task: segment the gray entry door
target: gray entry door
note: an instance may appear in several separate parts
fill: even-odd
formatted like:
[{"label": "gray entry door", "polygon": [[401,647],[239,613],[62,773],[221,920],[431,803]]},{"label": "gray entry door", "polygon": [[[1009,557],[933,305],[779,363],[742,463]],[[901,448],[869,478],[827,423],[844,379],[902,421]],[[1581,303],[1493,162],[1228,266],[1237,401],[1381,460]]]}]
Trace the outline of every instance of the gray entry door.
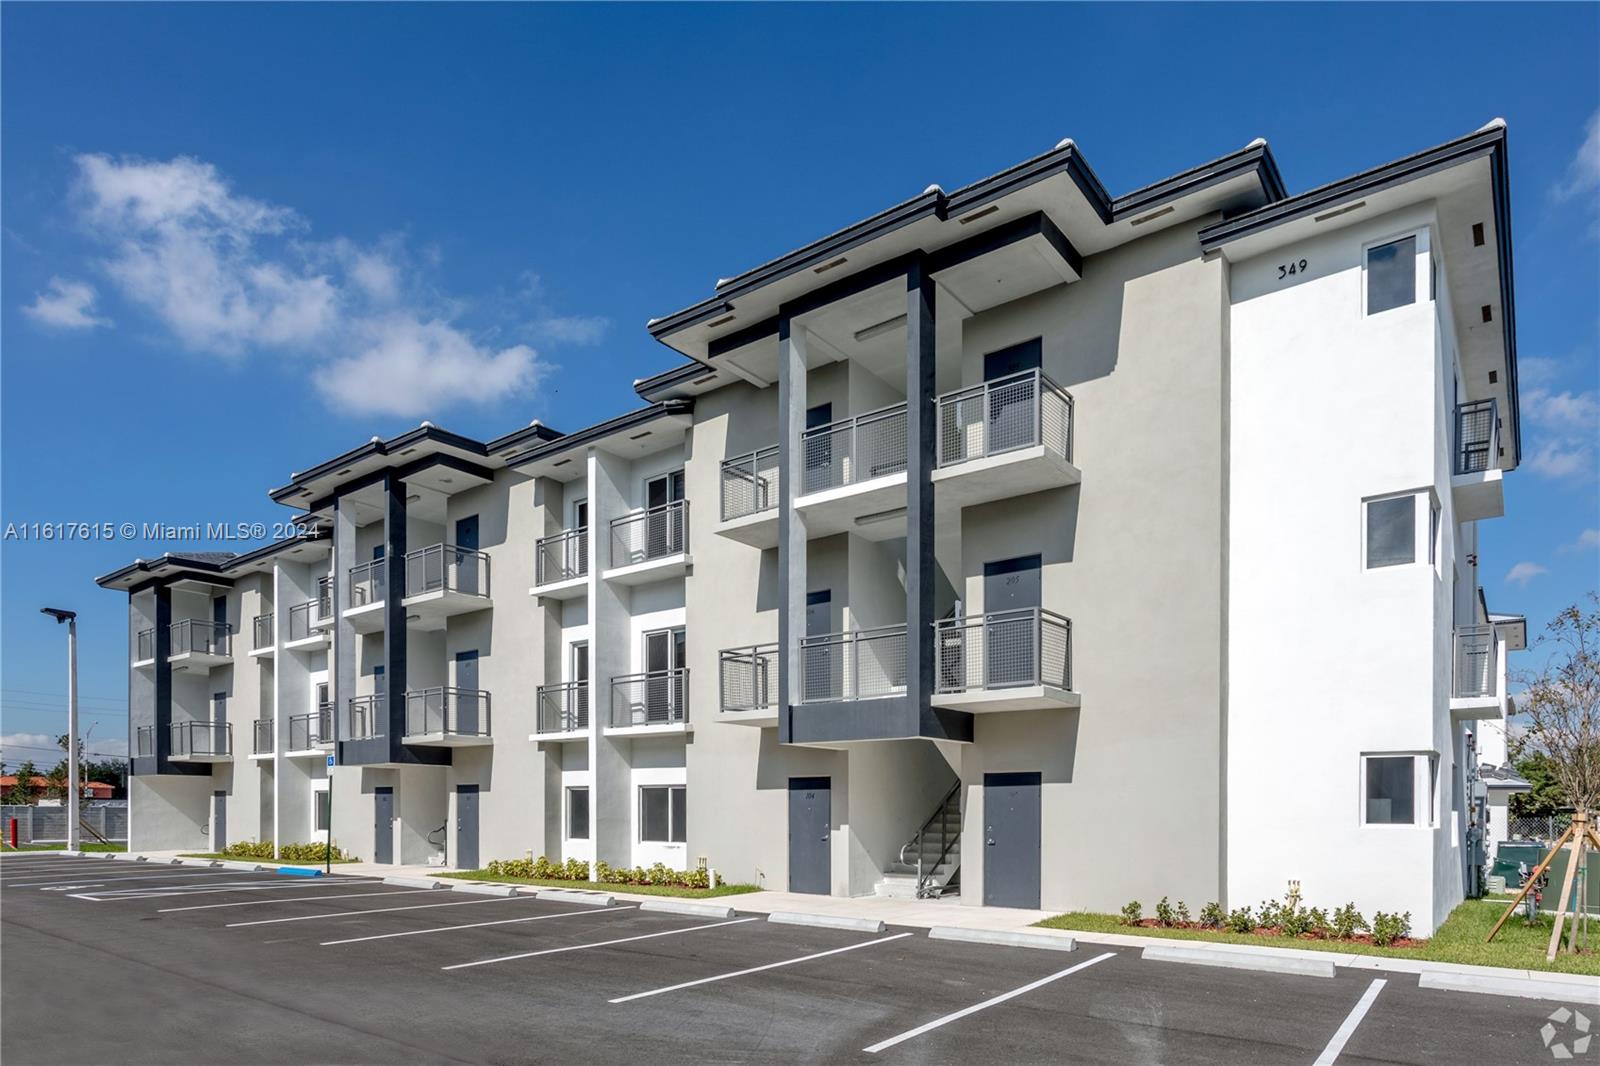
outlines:
[{"label": "gray entry door", "polygon": [[457,520],[455,524],[455,546],[460,550],[453,559],[445,561],[456,566],[456,590],[468,594],[478,594],[484,591],[480,586],[482,578],[479,572],[479,559],[475,553],[479,547],[479,516],[472,515]]},{"label": "gray entry door", "polygon": [[[455,703],[456,719],[454,723],[444,722],[446,730],[453,728],[456,732],[466,735],[476,735],[482,731],[479,689],[479,653],[476,649],[455,653],[455,683],[458,690]],[[448,699],[445,705],[448,710]]]},{"label": "gray entry door", "polygon": [[456,864],[459,869],[479,869],[479,786],[474,784],[456,786]]},{"label": "gray entry door", "polygon": [[1040,773],[989,773],[984,775],[984,841],[983,904],[990,906],[1038,908],[1040,902],[1041,778]]},{"label": "gray entry door", "polygon": [[379,786],[374,789],[374,807],[375,813],[374,832],[375,836],[374,849],[374,863],[389,864],[394,863],[393,852],[393,837],[394,803],[393,788],[389,786]]},{"label": "gray entry door", "polygon": [[226,807],[227,793],[221,790],[213,791],[212,802],[211,829],[211,842],[212,850],[218,852],[225,850],[228,844],[226,828]]},{"label": "gray entry door", "polygon": [[789,891],[801,893],[829,894],[831,887],[831,779],[827,777],[798,777],[789,779]]},{"label": "gray entry door", "polygon": [[990,689],[1037,684],[1039,679],[1039,624],[1034,610],[1041,606],[1041,556],[1033,555],[988,563],[984,567],[984,629],[985,687]]},{"label": "gray entry door", "polygon": [[[803,698],[807,700],[821,700],[842,695],[842,654],[837,646],[817,645],[810,648],[802,657],[803,671],[802,686]],[[805,636],[809,638],[827,635],[831,632],[831,589],[806,593],[806,627]]]}]

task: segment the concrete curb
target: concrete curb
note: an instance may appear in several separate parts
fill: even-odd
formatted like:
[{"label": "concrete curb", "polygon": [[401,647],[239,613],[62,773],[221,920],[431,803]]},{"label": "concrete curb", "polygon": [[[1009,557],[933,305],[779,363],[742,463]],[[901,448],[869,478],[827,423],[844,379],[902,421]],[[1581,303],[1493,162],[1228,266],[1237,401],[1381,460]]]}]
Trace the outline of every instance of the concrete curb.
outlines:
[{"label": "concrete curb", "polygon": [[954,941],[1060,951],[1074,951],[1077,947],[1075,939],[1070,936],[1018,931],[984,930],[959,927],[932,927],[927,934],[929,939]]},{"label": "concrete curb", "polygon": [[457,882],[449,886],[454,891],[475,894],[503,897],[507,897],[523,895],[516,886],[466,882]]},{"label": "concrete curb", "polygon": [[731,906],[709,903],[702,903],[671,899],[645,901],[638,905],[640,910],[698,917],[721,919],[731,919],[735,912]]},{"label": "concrete curb", "polygon": [[412,888],[433,889],[449,888],[447,883],[431,879],[393,876],[381,878],[381,884]]},{"label": "concrete curb", "polygon": [[1222,952],[1207,948],[1183,948],[1163,946],[1154,946],[1143,949],[1142,958],[1147,961],[1169,962],[1327,978],[1334,978],[1336,971],[1334,962],[1293,957],[1271,957],[1254,954],[1247,955],[1233,952]]},{"label": "concrete curb", "polygon": [[1573,984],[1529,978],[1523,979],[1448,973],[1424,973],[1419,978],[1419,987],[1442,990],[1507,996],[1600,1006],[1600,980],[1592,980],[1583,984]]},{"label": "concrete curb", "polygon": [[542,901],[609,907],[615,903],[614,897],[608,893],[568,889],[541,889],[535,893],[535,898]]},{"label": "concrete curb", "polygon": [[887,926],[882,920],[852,917],[839,915],[776,911],[768,914],[767,919],[769,923],[798,925],[878,933],[884,932]]}]

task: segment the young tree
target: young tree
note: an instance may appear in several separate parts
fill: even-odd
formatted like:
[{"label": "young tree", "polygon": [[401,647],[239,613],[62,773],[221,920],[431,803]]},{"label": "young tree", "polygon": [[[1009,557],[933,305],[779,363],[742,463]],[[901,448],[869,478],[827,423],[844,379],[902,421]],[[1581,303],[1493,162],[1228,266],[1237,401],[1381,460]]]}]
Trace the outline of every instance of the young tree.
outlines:
[{"label": "young tree", "polygon": [[1526,686],[1517,711],[1527,719],[1526,745],[1529,752],[1545,756],[1549,773],[1569,803],[1581,812],[1600,813],[1600,595],[1590,593],[1587,604],[1575,604],[1558,613],[1534,646],[1551,649],[1542,668],[1519,672],[1515,678]]},{"label": "young tree", "polygon": [[4,802],[9,805],[28,805],[34,802],[31,790],[31,779],[38,774],[35,764],[29,759],[24,761],[18,768],[16,776],[16,783],[4,798]]}]

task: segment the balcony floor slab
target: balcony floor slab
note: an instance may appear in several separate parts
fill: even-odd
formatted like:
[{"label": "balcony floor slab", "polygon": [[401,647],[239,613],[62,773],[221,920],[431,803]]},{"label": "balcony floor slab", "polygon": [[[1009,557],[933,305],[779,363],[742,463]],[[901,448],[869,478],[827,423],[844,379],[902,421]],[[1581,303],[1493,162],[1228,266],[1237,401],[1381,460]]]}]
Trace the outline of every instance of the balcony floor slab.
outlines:
[{"label": "balcony floor slab", "polygon": [[988,689],[974,689],[963,692],[935,694],[930,700],[931,706],[944,707],[976,713],[1053,709],[1071,709],[1079,707],[1081,702],[1080,694],[1049,685],[1035,685]]},{"label": "balcony floor slab", "polygon": [[316,650],[326,647],[330,642],[329,634],[325,631],[320,631],[307,637],[287,642],[283,645],[283,650]]},{"label": "balcony floor slab", "polygon": [[385,601],[379,601],[346,609],[344,615],[356,632],[365,634],[379,631],[384,627]]},{"label": "balcony floor slab", "polygon": [[769,508],[763,511],[719,522],[715,529],[717,535],[760,549],[771,549],[778,545],[778,517],[776,508]]},{"label": "balcony floor slab", "polygon": [[906,508],[907,473],[903,471],[853,484],[799,496],[794,502],[795,509],[805,520],[808,538],[813,539],[849,532],[871,540],[885,540],[905,536],[905,514],[866,522],[860,519],[883,515]]},{"label": "balcony floor slab", "polygon": [[401,741],[408,746],[441,747],[471,747],[493,745],[493,737],[488,735],[470,735],[446,733],[425,733],[421,734],[406,734]]},{"label": "balcony floor slab", "polygon": [[529,741],[544,743],[548,742],[553,743],[586,742],[589,738],[591,732],[587,728],[580,730],[546,733],[529,734]]},{"label": "balcony floor slab", "polygon": [[692,725],[686,722],[657,725],[625,726],[620,727],[612,726],[605,727],[604,732],[606,736],[613,737],[675,736],[685,736],[693,731]]},{"label": "balcony floor slab", "polygon": [[778,709],[774,707],[739,711],[725,710],[719,713],[717,721],[727,724],[760,727],[776,727],[778,720]]},{"label": "balcony floor slab", "polygon": [[958,509],[1077,484],[1081,481],[1081,472],[1077,467],[1055,452],[1042,446],[1034,446],[970,460],[935,470],[932,475],[937,507]]},{"label": "balcony floor slab", "polygon": [[167,661],[169,665],[175,669],[196,669],[208,671],[216,667],[231,664],[231,656],[217,654],[209,652],[188,652],[169,656]]},{"label": "balcony floor slab", "polygon": [[488,596],[466,593],[455,590],[442,589],[403,598],[402,605],[406,610],[408,627],[426,631],[444,630],[449,618],[492,608],[492,599]]},{"label": "balcony floor slab", "polygon": [[1453,475],[1451,482],[1456,521],[1475,521],[1504,516],[1503,472],[1497,468],[1474,473]]},{"label": "balcony floor slab", "polygon": [[1450,701],[1451,717],[1457,721],[1470,721],[1501,720],[1504,716],[1504,702],[1500,697],[1493,695],[1486,696],[1452,697]]},{"label": "balcony floor slab", "polygon": [[534,586],[528,590],[531,595],[541,598],[564,601],[587,596],[588,582],[587,574],[576,577]]},{"label": "balcony floor slab", "polygon": [[625,585],[641,585],[684,576],[692,566],[692,556],[686,552],[605,570],[602,575],[605,580]]},{"label": "balcony floor slab", "polygon": [[209,764],[232,762],[232,756],[228,754],[172,754],[167,761],[174,763]]}]

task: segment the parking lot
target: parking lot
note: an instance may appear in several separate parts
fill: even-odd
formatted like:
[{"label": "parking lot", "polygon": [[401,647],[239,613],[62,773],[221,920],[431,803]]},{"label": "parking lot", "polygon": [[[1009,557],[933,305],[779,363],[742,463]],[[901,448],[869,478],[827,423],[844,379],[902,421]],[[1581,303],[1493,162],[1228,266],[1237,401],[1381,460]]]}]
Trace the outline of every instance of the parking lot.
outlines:
[{"label": "parking lot", "polygon": [[388,885],[361,877],[293,878],[267,873],[32,854],[0,858],[1,1055],[8,1064],[82,1062],[636,1062],[1173,1063],[1530,1063],[1553,1061],[1539,1033],[1557,1003],[1420,989],[1411,974],[1340,971],[1332,980],[1141,960],[1137,951],[1081,944],[1072,953],[950,942],[907,928],[874,933],[774,924],[757,914],[715,918]]}]

